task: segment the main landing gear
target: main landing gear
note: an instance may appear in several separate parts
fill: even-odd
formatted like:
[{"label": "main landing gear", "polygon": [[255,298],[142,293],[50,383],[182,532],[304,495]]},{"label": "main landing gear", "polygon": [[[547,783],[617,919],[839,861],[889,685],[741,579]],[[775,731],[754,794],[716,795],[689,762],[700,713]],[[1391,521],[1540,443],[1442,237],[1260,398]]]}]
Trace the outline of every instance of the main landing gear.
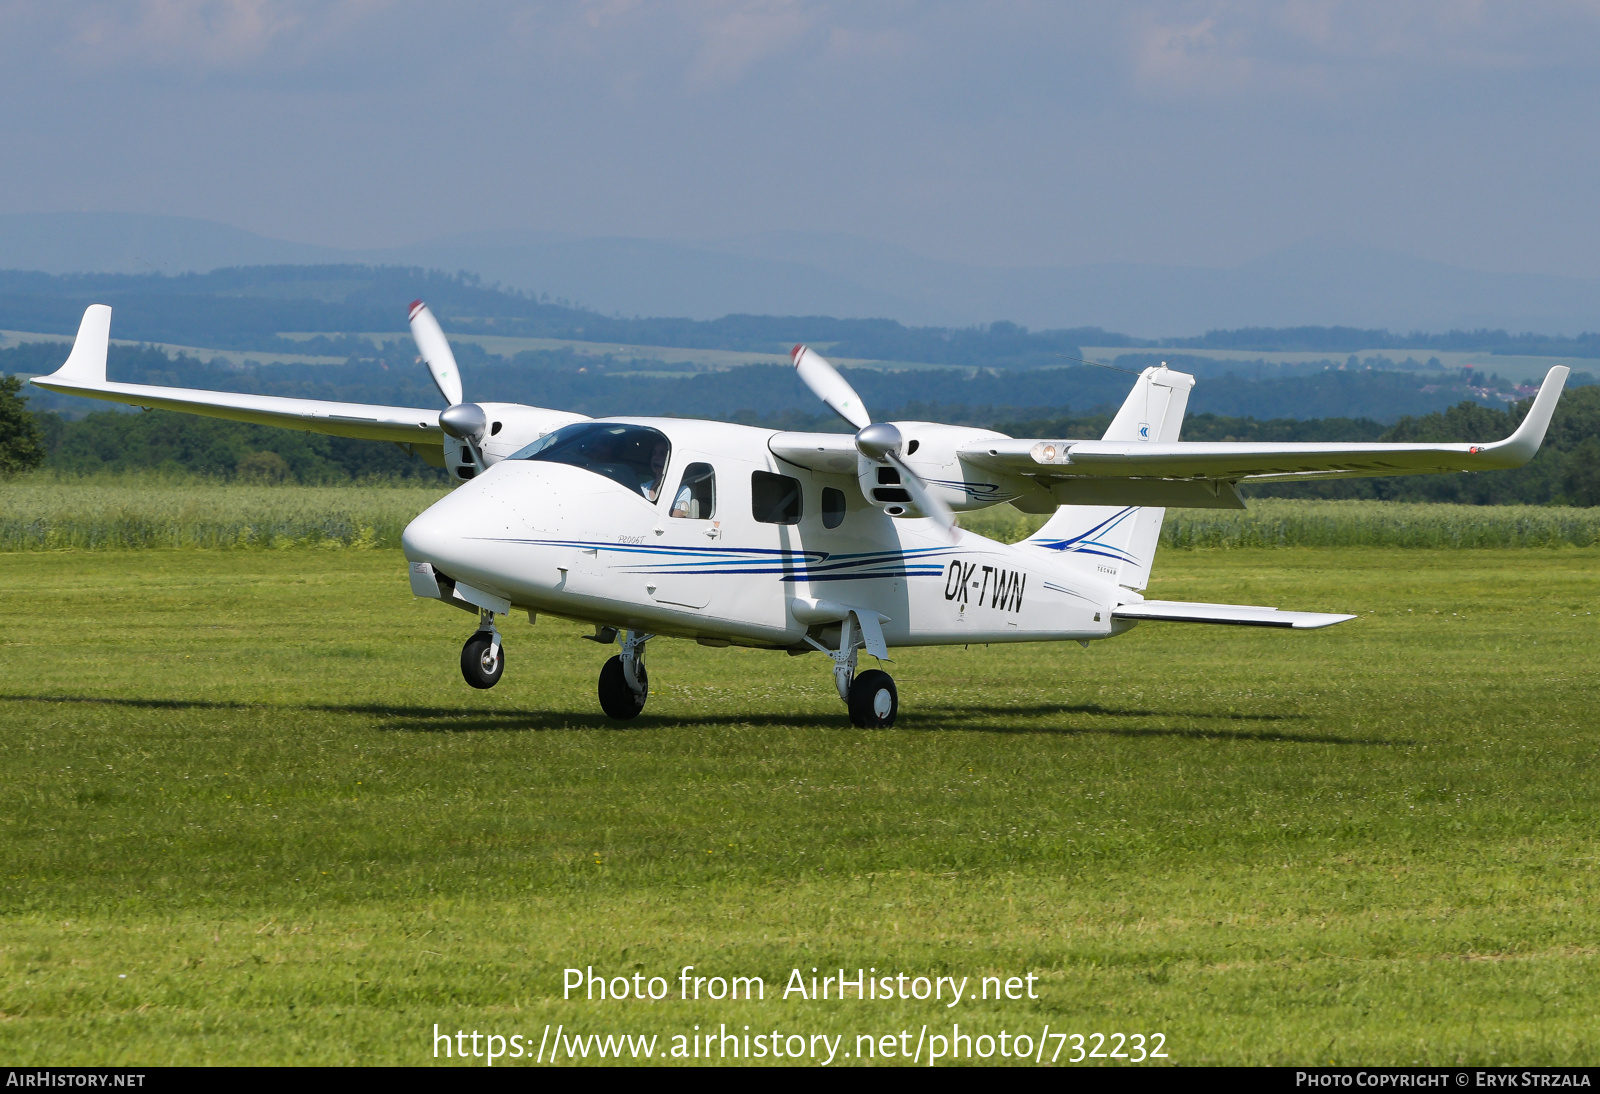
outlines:
[{"label": "main landing gear", "polygon": [[888,728],[894,724],[898,704],[897,689],[889,674],[880,670],[868,670],[855,678],[851,683],[846,700],[852,724],[865,728]]},{"label": "main landing gear", "polygon": [[461,655],[461,668],[464,679],[471,686],[477,689],[490,689],[502,678],[505,665],[504,651],[500,634],[495,626],[493,613],[485,610],[480,610],[480,627],[464,644]]},{"label": "main landing gear", "polygon": [[807,637],[807,641],[833,659],[836,686],[840,697],[846,704],[852,724],[862,728],[888,728],[893,726],[898,710],[897,688],[888,673],[875,669],[857,674],[857,663],[862,640],[854,615],[850,613],[841,623],[838,650],[829,650],[814,639]]},{"label": "main landing gear", "polygon": [[628,630],[622,642],[622,653],[607,660],[601,671],[598,683],[598,696],[602,709],[609,717],[620,720],[633,719],[643,710],[648,694],[648,677],[644,662],[645,643],[654,636]]}]

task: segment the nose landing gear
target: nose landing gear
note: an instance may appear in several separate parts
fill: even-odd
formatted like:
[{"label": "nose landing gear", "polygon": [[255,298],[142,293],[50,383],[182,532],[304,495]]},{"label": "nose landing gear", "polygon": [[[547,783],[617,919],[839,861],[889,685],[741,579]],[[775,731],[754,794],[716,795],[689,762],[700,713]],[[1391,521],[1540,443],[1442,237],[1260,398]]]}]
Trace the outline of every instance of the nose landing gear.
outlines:
[{"label": "nose landing gear", "polygon": [[505,667],[504,651],[499,632],[495,626],[493,613],[480,610],[480,628],[464,644],[461,655],[461,668],[464,679],[471,686],[477,689],[489,689],[499,682]]},{"label": "nose landing gear", "polygon": [[643,710],[648,694],[648,677],[644,661],[644,645],[653,635],[628,631],[622,645],[622,653],[607,660],[601,671],[598,683],[598,697],[603,711],[611,718],[626,720],[634,718]]}]

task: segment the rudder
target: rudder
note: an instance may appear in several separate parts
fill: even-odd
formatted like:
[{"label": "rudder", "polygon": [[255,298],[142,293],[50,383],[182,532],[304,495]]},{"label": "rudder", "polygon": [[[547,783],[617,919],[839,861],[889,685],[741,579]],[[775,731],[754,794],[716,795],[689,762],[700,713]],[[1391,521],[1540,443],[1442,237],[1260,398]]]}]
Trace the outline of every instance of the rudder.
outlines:
[{"label": "rudder", "polygon": [[[1142,590],[1147,586],[1164,516],[1164,507],[1061,505],[1054,516],[1025,544],[1048,552],[1097,576],[1134,590]],[[1195,377],[1160,366],[1145,369],[1104,435],[1104,441],[1178,441],[1189,395]]]}]

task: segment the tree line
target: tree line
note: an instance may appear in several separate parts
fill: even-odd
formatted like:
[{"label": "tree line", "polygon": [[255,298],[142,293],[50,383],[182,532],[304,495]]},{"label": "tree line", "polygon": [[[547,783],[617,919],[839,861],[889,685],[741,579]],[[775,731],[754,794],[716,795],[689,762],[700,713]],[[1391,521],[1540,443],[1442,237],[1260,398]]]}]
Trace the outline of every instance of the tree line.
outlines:
[{"label": "tree line", "polygon": [[[377,479],[444,481],[443,474],[395,445],[314,434],[163,411],[138,412],[98,411],[74,420],[30,410],[18,377],[0,377],[0,473],[16,474],[42,466],[70,473],[142,470],[194,474],[257,482],[333,483]],[[1486,504],[1600,505],[1600,385],[1569,390],[1559,404],[1543,449],[1530,465],[1517,471],[1264,485],[1247,490],[1257,496],[1391,499]],[[1266,419],[1199,413],[1186,419],[1183,435],[1186,440],[1294,441],[1468,441],[1500,439],[1516,429],[1532,403],[1529,399],[1503,410],[1467,401],[1439,412],[1404,417],[1389,427],[1368,418]],[[933,406],[906,403],[901,419],[933,419],[993,428],[1013,436],[1080,438],[1100,436],[1110,421],[1110,410],[1021,416],[1006,408]],[[817,428],[825,423],[813,413],[788,412],[743,415],[749,422],[780,428]]]}]

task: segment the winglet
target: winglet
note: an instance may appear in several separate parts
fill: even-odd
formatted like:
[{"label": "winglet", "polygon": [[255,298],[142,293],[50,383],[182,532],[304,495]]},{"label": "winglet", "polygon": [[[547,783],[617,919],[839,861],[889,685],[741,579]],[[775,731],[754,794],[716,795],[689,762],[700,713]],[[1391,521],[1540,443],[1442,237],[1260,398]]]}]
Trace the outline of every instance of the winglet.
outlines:
[{"label": "winglet", "polygon": [[1505,440],[1476,449],[1475,454],[1491,456],[1482,466],[1500,468],[1516,468],[1527,464],[1541,447],[1556,406],[1570,372],[1569,367],[1557,365],[1549,370],[1526,417],[1512,435]]},{"label": "winglet", "polygon": [[54,374],[38,379],[49,379],[87,385],[97,385],[106,383],[108,346],[112,307],[94,303],[85,310],[79,330],[68,358]]}]

